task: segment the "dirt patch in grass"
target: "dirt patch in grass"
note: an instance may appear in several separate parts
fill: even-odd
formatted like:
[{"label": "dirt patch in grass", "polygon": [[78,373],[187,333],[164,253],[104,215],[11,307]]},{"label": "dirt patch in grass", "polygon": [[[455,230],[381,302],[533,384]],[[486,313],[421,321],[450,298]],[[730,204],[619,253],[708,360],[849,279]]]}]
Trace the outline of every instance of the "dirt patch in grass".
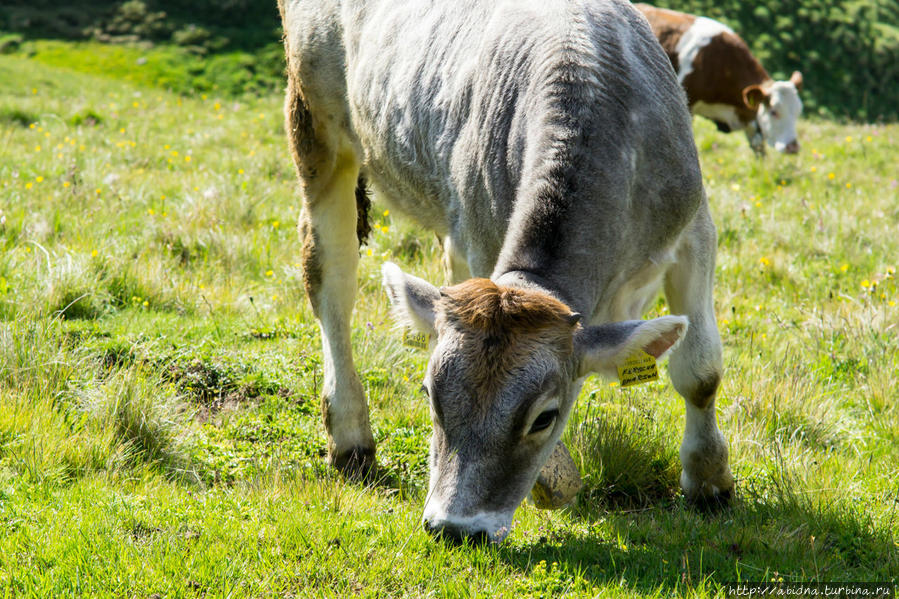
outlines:
[{"label": "dirt patch in grass", "polygon": [[252,373],[244,367],[195,358],[185,362],[173,361],[167,365],[164,372],[165,377],[176,385],[181,393],[192,400],[197,409],[196,419],[204,423],[218,412],[235,409],[241,406],[258,401],[263,396],[274,395],[290,399],[294,394],[290,389],[264,379],[257,373]]}]

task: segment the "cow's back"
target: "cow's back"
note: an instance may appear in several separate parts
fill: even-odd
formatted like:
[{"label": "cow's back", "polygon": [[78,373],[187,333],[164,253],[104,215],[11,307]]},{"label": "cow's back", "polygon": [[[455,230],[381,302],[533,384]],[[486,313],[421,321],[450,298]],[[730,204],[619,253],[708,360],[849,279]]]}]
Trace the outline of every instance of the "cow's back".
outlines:
[{"label": "cow's back", "polygon": [[[389,0],[323,2],[320,9],[287,5],[314,15],[304,31],[288,31],[298,47],[315,51],[301,63],[310,66],[300,78],[311,103],[321,102],[362,158],[363,168],[385,199],[439,234],[460,236],[477,273],[488,276],[502,250],[510,250],[509,227],[539,209],[546,191],[569,190],[561,201],[571,213],[563,214],[558,200],[551,197],[553,227],[521,232],[521,241],[566,261],[576,245],[579,252],[598,252],[628,235],[640,235],[649,251],[668,242],[692,216],[701,200],[701,180],[685,101],[667,59],[646,24],[628,3],[620,1],[452,2],[395,3]],[[341,42],[345,63],[334,58],[335,39]],[[539,247],[565,238],[568,247]]]}]

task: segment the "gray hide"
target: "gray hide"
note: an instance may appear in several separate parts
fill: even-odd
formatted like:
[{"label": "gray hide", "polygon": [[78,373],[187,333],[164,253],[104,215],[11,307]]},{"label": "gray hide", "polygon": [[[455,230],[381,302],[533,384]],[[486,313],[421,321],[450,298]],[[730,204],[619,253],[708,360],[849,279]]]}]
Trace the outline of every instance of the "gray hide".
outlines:
[{"label": "gray hide", "polygon": [[[711,298],[716,233],[706,203],[685,99],[667,59],[643,18],[626,2],[614,0],[460,1],[286,1],[282,8],[288,64],[287,128],[305,200],[301,228],[307,291],[322,329],[325,370],[322,405],[332,465],[348,470],[370,467],[375,457],[365,398],[353,365],[349,337],[357,259],[354,187],[360,172],[371,182],[379,197],[443,238],[456,283],[470,275],[492,279],[442,290],[385,265],[385,283],[399,318],[435,336],[427,380],[434,424],[430,491],[425,511],[426,528],[452,537],[481,536],[500,541],[511,527],[512,516],[560,436],[584,376],[609,370],[637,349],[660,356],[673,347],[670,368],[675,387],[687,400],[687,428],[681,452],[684,470],[681,482],[688,497],[700,500],[728,494],[732,486],[725,443],[715,423],[714,398],[720,377],[720,347]],[[635,322],[663,284],[672,313],[686,316]],[[487,295],[488,288],[498,307],[490,334],[470,329]],[[485,375],[478,370],[499,356],[507,357],[513,371]],[[487,376],[479,396],[462,381]],[[484,355],[473,354],[473,342],[484,337]],[[543,329],[522,335],[521,322]],[[529,305],[542,313],[528,316]]]}]

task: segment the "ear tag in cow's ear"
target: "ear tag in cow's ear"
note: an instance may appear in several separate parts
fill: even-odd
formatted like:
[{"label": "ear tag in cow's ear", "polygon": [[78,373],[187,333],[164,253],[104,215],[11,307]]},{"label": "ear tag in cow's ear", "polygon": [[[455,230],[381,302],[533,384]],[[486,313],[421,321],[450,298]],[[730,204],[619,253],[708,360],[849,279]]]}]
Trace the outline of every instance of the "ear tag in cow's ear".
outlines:
[{"label": "ear tag in cow's ear", "polygon": [[403,329],[402,341],[403,345],[417,349],[424,350],[428,350],[430,342],[430,335],[426,333],[415,331],[407,327]]},{"label": "ear tag in cow's ear", "polygon": [[621,387],[626,387],[660,379],[659,378],[657,366],[655,357],[641,350],[640,351],[626,359],[623,364],[617,367],[619,380]]}]

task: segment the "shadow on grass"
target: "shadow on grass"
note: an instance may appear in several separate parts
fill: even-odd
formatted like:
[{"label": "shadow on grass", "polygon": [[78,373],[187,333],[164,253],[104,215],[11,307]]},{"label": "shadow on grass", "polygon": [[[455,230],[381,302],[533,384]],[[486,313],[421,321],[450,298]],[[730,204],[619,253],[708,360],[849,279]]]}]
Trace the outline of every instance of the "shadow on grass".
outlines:
[{"label": "shadow on grass", "polygon": [[[899,558],[890,527],[878,528],[869,515],[857,506],[815,501],[799,490],[787,489],[772,481],[760,492],[753,489],[741,493],[731,506],[715,513],[700,512],[687,505],[681,496],[636,510],[613,509],[609,511],[575,508],[575,523],[564,528],[525,532],[525,543],[499,547],[498,556],[530,577],[534,569],[553,564],[562,574],[580,576],[593,586],[623,585],[636,592],[655,594],[695,588],[714,589],[724,583],[740,581],[833,582],[881,582],[894,580],[899,573]],[[899,512],[899,499],[895,499],[891,514]]]}]

